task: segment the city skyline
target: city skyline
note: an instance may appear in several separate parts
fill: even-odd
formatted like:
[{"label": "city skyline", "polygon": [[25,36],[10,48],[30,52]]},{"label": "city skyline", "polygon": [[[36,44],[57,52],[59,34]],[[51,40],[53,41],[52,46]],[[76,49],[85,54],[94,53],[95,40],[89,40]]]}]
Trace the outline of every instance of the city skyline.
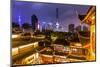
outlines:
[{"label": "city skyline", "polygon": [[32,2],[28,2],[12,0],[13,1],[11,6],[12,12],[12,51],[12,66],[30,65],[47,64],[57,64],[79,62],[88,62],[96,61],[96,31],[95,33],[96,29],[96,7],[92,5],[84,5],[66,4],[48,3]]},{"label": "city skyline", "polygon": [[56,20],[56,8],[60,9],[59,10],[58,16],[59,14],[58,22],[61,27],[63,27],[63,31],[68,31],[68,25],[71,24],[75,24],[75,27],[79,25],[80,25],[80,21],[77,15],[80,14],[84,15],[85,14],[86,14],[90,6],[88,5],[83,5],[85,6],[81,5],[77,5],[65,4],[53,4],[43,3],[27,2],[18,2],[20,1],[15,2],[14,0],[11,2],[13,2],[12,11],[12,21],[17,22],[21,25],[26,22],[29,22],[27,23],[31,24],[31,18],[32,14],[35,14],[37,17],[39,21],[38,21],[41,26],[44,22],[48,24],[50,23],[54,24],[53,25],[57,23]]}]

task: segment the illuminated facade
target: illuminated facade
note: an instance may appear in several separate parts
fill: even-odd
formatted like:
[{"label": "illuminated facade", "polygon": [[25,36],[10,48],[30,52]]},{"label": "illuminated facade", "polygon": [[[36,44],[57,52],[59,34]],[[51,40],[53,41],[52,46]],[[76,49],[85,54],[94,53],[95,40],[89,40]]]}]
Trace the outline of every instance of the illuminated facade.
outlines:
[{"label": "illuminated facade", "polygon": [[89,44],[83,47],[85,47],[89,49],[89,54],[90,52],[88,59],[91,60],[95,60],[95,56],[96,52],[95,53],[96,47],[96,31],[95,33],[96,27],[96,8],[97,7],[94,6],[90,7],[90,8],[87,14],[81,22],[81,23],[85,23],[89,25],[90,27],[90,44]]}]

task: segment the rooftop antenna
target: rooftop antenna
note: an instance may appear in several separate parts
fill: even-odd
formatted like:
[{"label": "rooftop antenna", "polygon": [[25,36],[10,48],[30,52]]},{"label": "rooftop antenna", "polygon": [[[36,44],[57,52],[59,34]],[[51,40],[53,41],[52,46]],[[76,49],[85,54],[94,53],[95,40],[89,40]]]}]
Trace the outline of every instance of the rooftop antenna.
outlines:
[{"label": "rooftop antenna", "polygon": [[59,23],[58,20],[59,22],[59,17],[58,13],[59,11],[57,7],[56,10],[56,28],[58,32],[59,28]]}]

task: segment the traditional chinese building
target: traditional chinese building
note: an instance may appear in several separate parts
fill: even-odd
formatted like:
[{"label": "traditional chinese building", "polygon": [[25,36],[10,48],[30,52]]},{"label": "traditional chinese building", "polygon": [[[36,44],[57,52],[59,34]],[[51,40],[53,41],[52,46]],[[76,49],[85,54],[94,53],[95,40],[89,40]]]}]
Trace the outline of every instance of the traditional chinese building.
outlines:
[{"label": "traditional chinese building", "polygon": [[86,15],[79,15],[79,20],[80,18],[82,25],[84,23],[90,26],[90,43],[88,45],[84,46],[84,47],[89,49],[90,57],[89,55],[89,60],[95,60],[95,56],[96,52],[95,53],[96,47],[96,7],[95,6],[91,6]]}]

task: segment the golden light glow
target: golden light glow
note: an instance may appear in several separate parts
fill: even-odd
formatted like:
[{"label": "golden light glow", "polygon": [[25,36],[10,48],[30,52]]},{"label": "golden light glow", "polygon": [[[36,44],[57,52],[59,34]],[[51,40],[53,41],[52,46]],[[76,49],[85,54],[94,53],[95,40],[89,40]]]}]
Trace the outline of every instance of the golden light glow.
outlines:
[{"label": "golden light glow", "polygon": [[22,46],[18,47],[20,48],[24,48],[30,46],[34,45],[32,46],[37,47],[38,46],[38,42],[34,42],[36,43],[32,43]]},{"label": "golden light glow", "polygon": [[82,44],[80,43],[75,43],[76,46],[82,46]]},{"label": "golden light glow", "polygon": [[17,38],[19,36],[17,35],[12,35],[12,38]]},{"label": "golden light glow", "polygon": [[18,53],[18,48],[13,48],[12,51],[12,56],[19,54]]},{"label": "golden light glow", "polygon": [[36,48],[38,46],[38,42],[35,42],[34,44],[34,48]]},{"label": "golden light glow", "polygon": [[29,59],[33,59],[35,56],[35,54],[32,54],[32,55],[24,59],[26,60],[23,61],[28,61]]},{"label": "golden light glow", "polygon": [[36,53],[36,58],[40,57],[39,56],[39,53]]},{"label": "golden light glow", "polygon": [[71,49],[76,52],[78,50],[74,48],[75,49]]},{"label": "golden light glow", "polygon": [[90,19],[94,20],[95,18],[95,16],[94,16]]},{"label": "golden light glow", "polygon": [[22,46],[21,46],[18,48],[23,48],[34,45],[34,43],[32,43]]},{"label": "golden light glow", "polygon": [[65,58],[67,57],[65,56],[61,56],[55,55],[56,57]]},{"label": "golden light glow", "polygon": [[23,61],[24,64],[31,64],[32,63],[33,64],[35,56],[35,54],[31,54],[33,55],[26,57]]},{"label": "golden light glow", "polygon": [[43,54],[44,57],[54,57],[51,55],[47,55]]},{"label": "golden light glow", "polygon": [[91,32],[95,32],[95,25],[91,25]]}]

